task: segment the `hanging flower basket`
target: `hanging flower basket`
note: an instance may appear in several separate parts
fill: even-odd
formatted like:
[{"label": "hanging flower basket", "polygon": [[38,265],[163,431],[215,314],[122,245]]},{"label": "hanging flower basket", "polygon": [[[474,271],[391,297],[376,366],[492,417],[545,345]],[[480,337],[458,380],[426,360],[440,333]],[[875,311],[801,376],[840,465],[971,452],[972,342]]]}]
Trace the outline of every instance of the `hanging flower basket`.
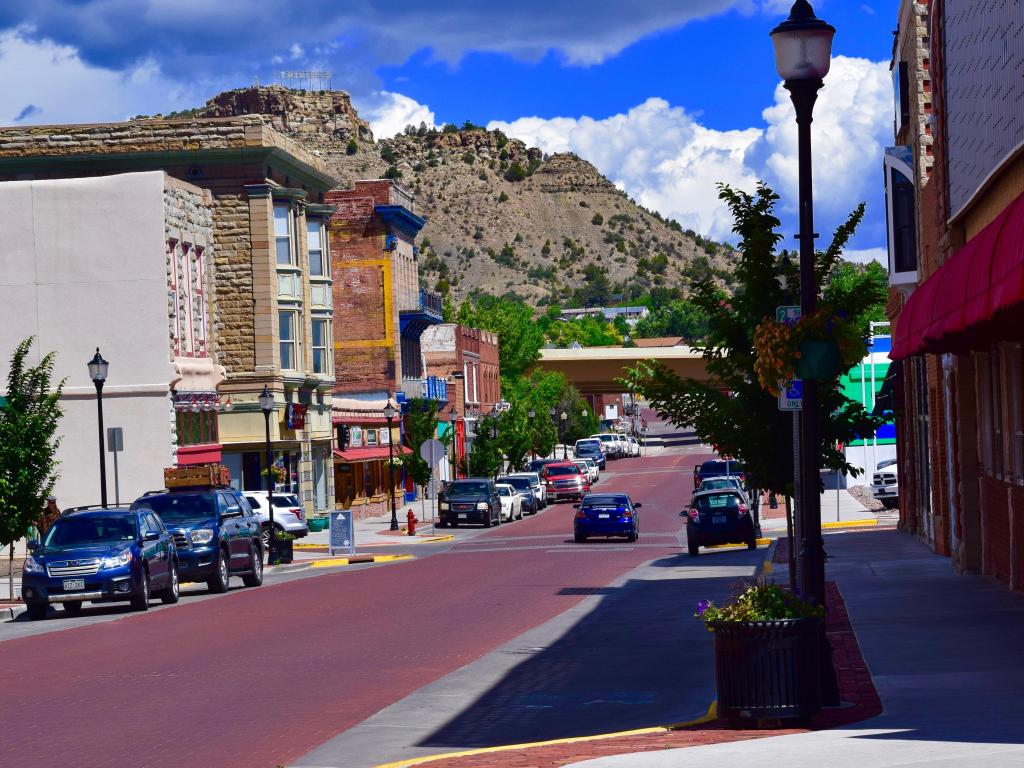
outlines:
[{"label": "hanging flower basket", "polygon": [[[272,479],[276,483],[281,483],[287,481],[287,474],[284,468],[276,465],[270,468],[269,473]],[[268,470],[264,469],[261,474],[264,476],[268,476]]]},{"label": "hanging flower basket", "polygon": [[767,317],[757,328],[754,335],[755,369],[762,387],[773,394],[778,394],[779,383],[796,378],[805,379],[827,380],[851,368],[867,354],[867,341],[858,325],[848,319],[844,313],[834,313],[826,307],[794,322],[780,322]]}]

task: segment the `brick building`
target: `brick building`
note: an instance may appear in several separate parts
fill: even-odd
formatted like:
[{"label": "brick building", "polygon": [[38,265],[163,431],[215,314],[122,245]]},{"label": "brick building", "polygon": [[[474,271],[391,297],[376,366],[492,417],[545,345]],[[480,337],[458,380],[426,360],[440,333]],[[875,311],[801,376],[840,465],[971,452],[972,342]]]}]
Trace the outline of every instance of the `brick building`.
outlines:
[{"label": "brick building", "polygon": [[[382,513],[388,509],[388,440],[394,440],[395,452],[404,450],[398,428],[389,436],[381,413],[388,403],[401,408],[412,398],[432,397],[443,405],[447,400],[447,381],[429,377],[424,369],[420,338],[426,328],[441,321],[441,297],[419,287],[415,239],[425,221],[415,214],[414,198],[390,179],[357,181],[352,189],[331,191],[325,198],[336,210],[330,221],[331,268],[335,283],[333,303],[336,315],[342,319],[335,331],[335,405],[332,423],[338,437],[338,450],[334,453],[337,501],[364,517]],[[396,487],[403,481],[401,471],[395,473]]]},{"label": "brick building", "polygon": [[[171,396],[179,411],[178,435],[195,434],[205,441],[178,451],[179,460],[212,460],[219,456],[231,468],[234,482],[245,489],[263,487],[264,418],[256,399],[265,384],[275,394],[277,409],[270,422],[275,462],[287,472],[286,489],[300,494],[308,513],[332,507],[330,408],[333,388],[331,283],[324,223],[332,210],[324,204],[324,194],[336,184],[320,160],[254,115],[227,118],[149,119],[103,124],[0,128],[0,180],[33,180],[107,176],[128,171],[163,171],[208,195],[212,221],[212,242],[202,243],[168,231],[164,243],[175,289],[191,286],[187,299],[171,303],[177,315],[170,333],[169,361],[185,352],[198,358],[215,357],[226,377],[202,398],[178,387]],[[211,332],[208,338],[197,337],[190,327],[203,316]],[[192,413],[209,422],[204,429],[191,430]],[[88,256],[79,248],[65,255],[71,264]],[[109,387],[117,386],[115,350],[111,350],[112,375]],[[216,409],[216,442],[209,409]],[[112,207],[103,216],[129,215]],[[112,314],[131,322],[114,308]]]},{"label": "brick building", "polygon": [[994,0],[934,0],[928,3],[902,2],[893,65],[896,86],[896,147],[886,153],[902,157],[912,170],[910,196],[889,183],[891,285],[890,316],[895,323],[892,358],[897,361],[892,403],[897,422],[902,527],[928,541],[938,552],[950,555],[959,571],[988,573],[1018,590],[1024,588],[1024,385],[1021,343],[1024,335],[1024,113],[1020,108],[1021,79],[1006,76],[1024,64],[1024,18],[1017,7]]},{"label": "brick building", "polygon": [[476,424],[480,417],[489,413],[501,399],[500,384],[499,342],[497,334],[456,324],[441,324],[427,329],[423,336],[422,346],[428,374],[450,381],[448,396],[449,408],[441,409],[439,429],[442,435],[454,427],[455,435],[453,445],[458,462],[462,462],[471,448]]}]

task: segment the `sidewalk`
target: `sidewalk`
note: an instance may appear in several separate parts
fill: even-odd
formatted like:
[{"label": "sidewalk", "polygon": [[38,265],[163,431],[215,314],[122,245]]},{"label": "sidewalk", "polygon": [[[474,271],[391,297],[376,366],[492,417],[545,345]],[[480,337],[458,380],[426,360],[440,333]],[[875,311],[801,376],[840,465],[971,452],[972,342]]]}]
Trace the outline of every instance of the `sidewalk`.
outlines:
[{"label": "sidewalk", "polygon": [[[857,525],[872,525],[897,519],[890,514],[877,513],[868,508],[845,489],[822,491],[820,499],[821,519],[824,527],[841,527],[846,524]],[[778,498],[778,508],[771,510],[766,503],[762,503],[761,518],[762,530],[779,531],[786,531],[785,498]]]}]

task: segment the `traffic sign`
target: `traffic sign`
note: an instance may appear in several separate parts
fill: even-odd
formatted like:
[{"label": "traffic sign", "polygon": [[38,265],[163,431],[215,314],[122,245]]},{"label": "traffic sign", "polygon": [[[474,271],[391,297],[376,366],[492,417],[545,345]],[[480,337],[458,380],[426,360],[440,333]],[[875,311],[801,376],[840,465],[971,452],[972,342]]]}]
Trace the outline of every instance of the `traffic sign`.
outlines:
[{"label": "traffic sign", "polygon": [[778,406],[781,411],[798,411],[802,410],[802,381],[798,379],[787,381],[779,381],[779,391]]},{"label": "traffic sign", "polygon": [[440,460],[445,457],[445,449],[443,444],[436,439],[428,439],[421,444],[419,452],[421,457],[430,467],[432,471]]},{"label": "traffic sign", "polygon": [[784,322],[789,323],[798,321],[801,317],[801,310],[800,306],[778,306],[776,309],[776,318],[777,322]]}]

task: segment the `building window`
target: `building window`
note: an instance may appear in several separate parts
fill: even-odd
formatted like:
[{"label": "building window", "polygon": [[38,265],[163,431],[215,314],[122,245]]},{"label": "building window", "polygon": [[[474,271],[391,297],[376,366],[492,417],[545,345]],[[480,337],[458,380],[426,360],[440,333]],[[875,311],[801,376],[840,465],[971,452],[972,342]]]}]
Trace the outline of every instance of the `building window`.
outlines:
[{"label": "building window", "polygon": [[353,447],[363,447],[363,431],[361,427],[354,426],[350,428],[350,445]]},{"label": "building window", "polygon": [[895,132],[897,133],[910,122],[909,72],[908,62],[899,62],[897,66],[893,69],[895,113]]},{"label": "building window", "polygon": [[313,318],[311,327],[312,335],[313,373],[325,375],[330,373],[330,320],[323,318]]},{"label": "building window", "polygon": [[328,273],[325,262],[325,255],[323,245],[323,233],[322,222],[317,219],[307,221],[307,239],[309,262],[309,274],[313,277],[325,277]]},{"label": "building window", "polygon": [[389,429],[386,427],[379,430],[379,439],[380,445],[385,446],[390,445],[390,438]]},{"label": "building window", "polygon": [[301,347],[299,331],[300,316],[297,310],[280,310],[279,315],[279,328],[280,368],[287,370],[297,370],[299,366],[299,356],[301,352]]},{"label": "building window", "polygon": [[378,442],[378,434],[376,430],[372,429],[367,429],[365,433],[366,443],[367,447],[373,447],[377,446]]},{"label": "building window", "polygon": [[292,244],[292,219],[290,206],[286,204],[274,204],[274,225],[277,265],[282,266],[292,266],[295,262]]}]

